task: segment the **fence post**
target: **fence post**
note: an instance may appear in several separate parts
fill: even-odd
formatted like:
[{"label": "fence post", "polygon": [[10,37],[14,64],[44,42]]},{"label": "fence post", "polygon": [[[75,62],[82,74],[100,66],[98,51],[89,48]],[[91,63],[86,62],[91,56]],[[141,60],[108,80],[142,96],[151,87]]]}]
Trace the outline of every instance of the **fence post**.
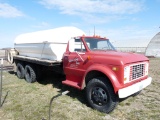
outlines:
[{"label": "fence post", "polygon": [[0,79],[1,77],[0,82],[0,107],[2,107],[2,101],[1,103],[2,97],[2,80],[3,74],[2,76],[3,70],[3,58],[1,58],[1,75]]}]

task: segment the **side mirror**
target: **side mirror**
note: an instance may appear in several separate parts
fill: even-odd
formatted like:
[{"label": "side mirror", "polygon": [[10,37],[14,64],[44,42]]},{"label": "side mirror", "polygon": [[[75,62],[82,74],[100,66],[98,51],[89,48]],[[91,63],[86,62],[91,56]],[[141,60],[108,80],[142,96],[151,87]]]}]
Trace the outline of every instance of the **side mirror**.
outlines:
[{"label": "side mirror", "polygon": [[75,38],[74,40],[73,38],[69,40],[69,50],[70,52],[74,52],[75,50]]}]

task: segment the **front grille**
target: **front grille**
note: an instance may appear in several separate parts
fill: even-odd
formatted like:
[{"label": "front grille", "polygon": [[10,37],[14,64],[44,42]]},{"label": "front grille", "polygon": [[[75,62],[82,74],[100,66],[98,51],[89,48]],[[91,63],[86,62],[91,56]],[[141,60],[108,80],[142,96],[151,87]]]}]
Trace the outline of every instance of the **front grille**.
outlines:
[{"label": "front grille", "polygon": [[143,77],[145,74],[145,64],[139,64],[131,66],[130,67],[130,81]]}]

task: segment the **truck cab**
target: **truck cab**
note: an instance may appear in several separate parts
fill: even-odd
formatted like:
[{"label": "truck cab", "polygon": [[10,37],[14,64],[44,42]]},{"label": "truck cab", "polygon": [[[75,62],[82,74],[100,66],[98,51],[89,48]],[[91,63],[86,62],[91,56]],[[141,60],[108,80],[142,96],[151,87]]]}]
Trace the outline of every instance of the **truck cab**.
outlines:
[{"label": "truck cab", "polygon": [[75,37],[70,40],[69,41],[67,46],[66,51],[63,56],[63,66],[64,72],[66,76],[66,80],[62,83],[76,88],[81,90],[85,89],[86,93],[86,97],[89,104],[93,108],[103,112],[108,113],[112,111],[116,106],[118,102],[119,98],[125,98],[136,93],[137,93],[150,84],[151,84],[152,78],[148,76],[149,59],[143,55],[132,53],[125,53],[117,51],[108,39],[97,36],[90,37],[88,36],[82,36],[78,37]]}]

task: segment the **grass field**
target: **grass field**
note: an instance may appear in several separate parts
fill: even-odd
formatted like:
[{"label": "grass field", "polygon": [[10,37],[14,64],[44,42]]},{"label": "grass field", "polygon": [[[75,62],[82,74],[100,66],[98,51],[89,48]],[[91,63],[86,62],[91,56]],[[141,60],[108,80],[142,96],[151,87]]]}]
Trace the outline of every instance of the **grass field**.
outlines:
[{"label": "grass field", "polygon": [[85,94],[84,96],[84,91],[79,91],[73,88],[65,86],[61,84],[62,76],[55,74],[54,75],[46,74],[44,78],[42,78],[43,82],[38,82],[31,84],[27,83],[24,79],[18,79],[14,72],[3,72],[3,93],[2,98],[4,101],[3,105],[0,110],[0,120],[40,120],[44,119],[48,120],[49,103],[52,97],[66,90],[71,91],[67,95],[61,96],[55,99],[52,104],[51,115],[51,120],[67,120],[65,119],[78,120],[82,119],[85,120],[160,120],[160,59],[156,58],[152,58],[150,61],[150,71],[149,73],[153,80],[152,84],[142,91],[138,96],[134,97],[130,97],[120,102],[116,109],[112,113],[108,114],[102,113],[92,109],[86,105]]}]

